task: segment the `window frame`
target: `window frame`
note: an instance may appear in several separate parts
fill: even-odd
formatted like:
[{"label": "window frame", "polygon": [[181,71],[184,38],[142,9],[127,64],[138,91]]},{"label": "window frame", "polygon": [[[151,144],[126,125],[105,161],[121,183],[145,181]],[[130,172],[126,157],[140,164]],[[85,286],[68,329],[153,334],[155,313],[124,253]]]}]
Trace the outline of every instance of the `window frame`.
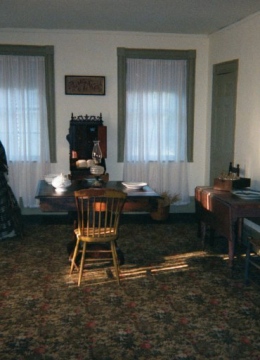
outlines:
[{"label": "window frame", "polygon": [[43,56],[45,60],[45,72],[46,94],[47,113],[48,125],[49,144],[50,150],[50,159],[51,163],[57,163],[56,150],[56,131],[55,108],[55,96],[54,61],[54,46],[41,46],[19,45],[0,45],[0,55],[28,56]]},{"label": "window frame", "polygon": [[187,68],[187,92],[188,96],[187,103],[187,158],[188,162],[193,162],[194,124],[194,110],[195,88],[195,77],[196,55],[196,50],[168,50],[146,49],[137,49],[123,48],[117,48],[118,72],[118,155],[117,153],[118,162],[124,162],[124,148],[126,121],[126,84],[127,58],[150,59],[184,60],[187,60],[188,67]]}]

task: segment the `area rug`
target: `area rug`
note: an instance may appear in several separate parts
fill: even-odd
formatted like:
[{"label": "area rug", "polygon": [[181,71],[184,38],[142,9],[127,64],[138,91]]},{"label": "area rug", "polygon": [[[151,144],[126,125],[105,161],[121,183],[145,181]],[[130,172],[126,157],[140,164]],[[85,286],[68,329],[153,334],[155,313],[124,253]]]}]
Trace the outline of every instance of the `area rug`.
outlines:
[{"label": "area rug", "polygon": [[198,235],[196,221],[171,220],[161,224],[144,218],[137,221],[126,221],[121,224],[118,244],[125,255],[125,263],[121,268],[121,286],[117,285],[113,275],[113,267],[108,263],[101,267],[91,267],[84,273],[81,286],[77,287],[77,273],[69,274],[70,265],[66,248],[72,237],[72,225],[68,223],[25,223],[24,238],[13,238],[0,242],[0,360],[152,360],[249,359],[260,360],[260,302],[259,283],[252,281],[246,286],[244,282],[244,254],[240,252],[236,257],[233,271],[228,268],[226,239],[216,239],[214,246],[208,246],[204,252]]}]

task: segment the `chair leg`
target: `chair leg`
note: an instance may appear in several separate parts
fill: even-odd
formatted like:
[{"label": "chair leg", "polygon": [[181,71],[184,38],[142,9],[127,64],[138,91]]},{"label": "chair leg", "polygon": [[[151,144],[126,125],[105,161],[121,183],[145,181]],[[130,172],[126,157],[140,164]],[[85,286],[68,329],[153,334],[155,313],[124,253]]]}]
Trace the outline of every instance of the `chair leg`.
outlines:
[{"label": "chair leg", "polygon": [[118,284],[119,285],[120,285],[119,268],[118,259],[117,255],[116,248],[114,241],[112,241],[111,244],[111,248],[113,260],[114,266],[115,271]]},{"label": "chair leg", "polygon": [[83,272],[84,264],[85,260],[86,246],[86,242],[83,242],[83,246],[81,258],[80,265],[80,267],[78,281],[78,286],[80,286]]},{"label": "chair leg", "polygon": [[74,267],[78,268],[75,262],[76,258],[78,254],[79,242],[79,240],[77,240],[76,245],[74,249],[73,256],[71,261],[70,274],[72,274],[72,272],[74,268]]}]

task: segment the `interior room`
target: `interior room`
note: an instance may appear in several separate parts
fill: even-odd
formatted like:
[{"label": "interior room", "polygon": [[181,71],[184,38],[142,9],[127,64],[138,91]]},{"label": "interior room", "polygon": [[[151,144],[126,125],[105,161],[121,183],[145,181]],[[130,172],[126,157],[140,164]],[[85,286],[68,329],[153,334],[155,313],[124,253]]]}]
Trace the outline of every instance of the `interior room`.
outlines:
[{"label": "interior room", "polygon": [[[208,222],[201,214],[201,229],[197,225],[195,189],[212,186],[212,133],[214,113],[214,72],[217,66],[235,62],[237,67],[236,94],[234,109],[234,138],[230,139],[233,157],[222,158],[221,171],[228,171],[229,163],[239,164],[241,177],[250,179],[250,190],[260,192],[260,143],[259,139],[260,115],[260,65],[260,4],[259,0],[198,1],[190,0],[124,0],[70,1],[56,0],[51,2],[27,0],[26,4],[18,0],[3,0],[0,5],[0,45],[52,46],[54,50],[54,78],[56,159],[50,165],[48,173],[70,175],[70,145],[67,138],[72,116],[101,116],[106,129],[106,170],[112,182],[123,182],[124,163],[118,160],[118,49],[196,51],[194,93],[193,157],[187,164],[189,202],[184,204],[172,201],[169,218],[162,221],[152,220],[150,211],[122,214],[118,244],[124,255],[120,286],[108,267],[89,270],[78,287],[78,273],[69,274],[72,256],[68,251],[68,243],[74,239],[73,225],[75,218],[71,218],[70,200],[64,202],[65,212],[46,206],[43,212],[38,201],[34,207],[23,206],[23,198],[18,199],[24,228],[18,237],[0,240],[2,307],[3,326],[0,330],[0,354],[2,359],[84,359],[88,360],[145,359],[258,359],[260,354],[259,340],[259,284],[255,270],[251,269],[253,281],[245,282],[245,266],[246,248],[244,242],[238,257],[233,241],[236,236],[259,238],[260,226],[253,218],[258,218],[258,207],[253,208],[249,216],[236,215],[237,235],[231,225],[226,231],[226,210],[218,206],[216,217]],[[105,78],[105,90],[102,96],[69,94],[64,81],[69,76],[92,76]],[[39,181],[45,178],[39,176],[30,187],[32,194],[36,194]],[[219,220],[223,223],[217,228],[221,232],[213,238],[211,231]],[[244,228],[240,227],[239,219],[247,217]],[[19,175],[9,179],[9,183],[19,181]]]},{"label": "interior room", "polygon": [[[244,176],[251,178],[251,187],[259,189],[259,169],[258,165],[259,144],[257,140],[258,128],[258,110],[259,106],[258,97],[258,61],[259,49],[257,36],[259,24],[259,16],[257,12],[216,31],[196,33],[196,29],[190,34],[188,28],[185,33],[158,32],[122,31],[95,29],[72,28],[56,28],[53,24],[42,25],[32,29],[29,21],[22,27],[18,28],[19,21],[15,21],[17,15],[7,12],[13,2],[9,2],[10,5],[5,4],[1,13],[1,29],[0,38],[1,44],[34,45],[53,45],[55,53],[55,103],[57,154],[57,162],[52,164],[51,173],[69,173],[69,148],[66,136],[68,132],[71,113],[75,115],[98,115],[102,113],[104,123],[107,127],[107,168],[112,180],[122,180],[123,164],[117,161],[117,47],[134,48],[173,49],[196,49],[196,72],[194,122],[194,152],[193,161],[188,164],[189,180],[189,196],[194,197],[194,188],[198,185],[209,185],[212,80],[213,65],[220,63],[238,59],[239,66],[237,89],[236,119],[234,149],[234,159],[227,159],[227,165],[231,161],[239,164]],[[104,97],[65,95],[64,76],[71,75],[100,75],[106,77],[106,93]],[[22,17],[18,17],[22,25]]]}]

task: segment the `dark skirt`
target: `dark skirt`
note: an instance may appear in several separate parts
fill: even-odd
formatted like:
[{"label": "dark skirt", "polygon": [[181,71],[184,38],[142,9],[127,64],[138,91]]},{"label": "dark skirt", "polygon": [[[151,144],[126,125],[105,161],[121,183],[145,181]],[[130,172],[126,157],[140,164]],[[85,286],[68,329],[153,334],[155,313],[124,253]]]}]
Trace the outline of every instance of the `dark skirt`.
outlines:
[{"label": "dark skirt", "polygon": [[21,213],[20,208],[11,188],[8,184],[4,173],[0,172],[0,240],[1,240],[12,235],[22,235],[22,228]]}]

